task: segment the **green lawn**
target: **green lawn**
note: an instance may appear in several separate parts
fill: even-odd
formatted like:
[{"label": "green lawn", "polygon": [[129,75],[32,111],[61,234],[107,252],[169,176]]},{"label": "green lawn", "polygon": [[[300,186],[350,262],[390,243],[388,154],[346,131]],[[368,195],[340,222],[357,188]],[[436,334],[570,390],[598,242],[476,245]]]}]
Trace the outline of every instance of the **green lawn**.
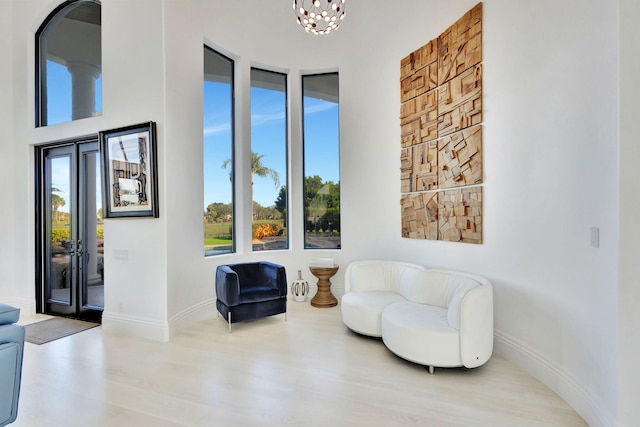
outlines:
[{"label": "green lawn", "polygon": [[206,236],[204,240],[204,245],[222,245],[229,244],[229,246],[232,242],[232,240],[230,239],[209,238],[207,238]]},{"label": "green lawn", "polygon": [[231,234],[231,228],[232,224],[228,222],[226,223],[205,223],[204,245],[223,245],[232,243]]}]

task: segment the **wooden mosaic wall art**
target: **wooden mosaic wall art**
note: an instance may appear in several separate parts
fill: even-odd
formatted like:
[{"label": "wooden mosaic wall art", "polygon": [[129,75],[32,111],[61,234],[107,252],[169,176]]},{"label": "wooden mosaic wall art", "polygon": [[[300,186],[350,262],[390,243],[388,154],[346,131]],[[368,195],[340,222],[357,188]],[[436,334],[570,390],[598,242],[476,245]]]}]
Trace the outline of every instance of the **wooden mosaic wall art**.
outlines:
[{"label": "wooden mosaic wall art", "polygon": [[438,87],[438,137],[478,124],[482,122],[482,66],[479,64],[461,74]]},{"label": "wooden mosaic wall art", "polygon": [[407,148],[401,149],[401,190],[403,193],[419,191],[432,190],[437,188],[438,174],[437,164],[438,158],[438,146],[436,141],[432,141]]},{"label": "wooden mosaic wall art", "polygon": [[452,134],[438,140],[438,158],[437,162],[438,172],[438,177],[437,181],[442,188],[448,188],[478,184],[482,182],[482,126],[477,126],[472,128],[466,129]]},{"label": "wooden mosaic wall art", "polygon": [[442,240],[457,242],[474,243],[478,244],[482,243],[482,187],[477,186],[443,191],[438,193],[438,238]]},{"label": "wooden mosaic wall art", "polygon": [[439,36],[402,59],[400,65],[401,113],[401,184],[402,236],[410,238],[482,243],[482,187],[476,186],[482,183],[482,126],[478,126],[482,121],[482,3],[479,3]]},{"label": "wooden mosaic wall art", "polygon": [[438,90],[434,89],[406,102],[402,103],[400,119],[401,121],[401,146],[406,147],[420,143],[437,139],[438,123]]},{"label": "wooden mosaic wall art", "polygon": [[460,74],[474,65],[482,62],[482,3],[479,3],[454,24],[442,33],[438,40],[438,55],[439,59],[438,76],[438,82],[441,84]]},{"label": "wooden mosaic wall art", "polygon": [[412,147],[412,181],[411,192],[437,189],[438,181],[438,172],[437,165],[438,155],[437,144],[435,141],[418,145]]},{"label": "wooden mosaic wall art", "polygon": [[401,151],[401,193],[407,193],[411,192],[412,172],[412,148],[403,148]]},{"label": "wooden mosaic wall art", "polygon": [[436,240],[438,237],[438,203],[437,198],[439,193],[435,192],[406,194],[401,197],[402,221],[402,237],[418,239],[423,239]]},{"label": "wooden mosaic wall art", "polygon": [[401,60],[401,102],[407,101],[428,91],[437,87],[438,83],[437,40],[433,40]]}]

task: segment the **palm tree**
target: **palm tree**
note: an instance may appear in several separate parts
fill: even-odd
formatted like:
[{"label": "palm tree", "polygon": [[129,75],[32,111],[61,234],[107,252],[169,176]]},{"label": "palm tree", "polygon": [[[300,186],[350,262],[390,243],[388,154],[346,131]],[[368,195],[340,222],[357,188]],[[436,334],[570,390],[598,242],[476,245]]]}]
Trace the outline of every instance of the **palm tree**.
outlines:
[{"label": "palm tree", "polygon": [[[280,183],[279,180],[279,175],[277,171],[271,168],[267,167],[262,164],[262,158],[265,156],[252,152],[251,163],[251,185],[253,189],[254,177],[256,175],[263,178],[269,177],[273,180],[276,187],[278,187]],[[231,159],[229,158],[224,161],[221,165],[222,169],[226,169],[231,163]],[[230,177],[231,179],[231,172]]]},{"label": "palm tree", "polygon": [[52,186],[51,190],[51,194],[52,212],[56,222],[60,222],[59,212],[58,209],[66,204],[65,199],[58,195],[53,193],[62,191],[54,186]]}]

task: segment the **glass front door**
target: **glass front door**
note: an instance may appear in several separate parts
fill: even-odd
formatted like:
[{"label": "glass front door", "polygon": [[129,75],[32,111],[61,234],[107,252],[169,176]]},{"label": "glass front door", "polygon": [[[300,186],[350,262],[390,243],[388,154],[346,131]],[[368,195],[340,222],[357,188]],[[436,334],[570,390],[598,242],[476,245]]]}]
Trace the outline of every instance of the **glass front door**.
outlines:
[{"label": "glass front door", "polygon": [[43,149],[42,154],[42,174],[40,178],[41,198],[41,247],[43,263],[41,273],[41,305],[43,313],[100,321],[104,303],[104,268],[103,245],[104,239],[102,219],[100,167],[100,156],[97,140]]}]

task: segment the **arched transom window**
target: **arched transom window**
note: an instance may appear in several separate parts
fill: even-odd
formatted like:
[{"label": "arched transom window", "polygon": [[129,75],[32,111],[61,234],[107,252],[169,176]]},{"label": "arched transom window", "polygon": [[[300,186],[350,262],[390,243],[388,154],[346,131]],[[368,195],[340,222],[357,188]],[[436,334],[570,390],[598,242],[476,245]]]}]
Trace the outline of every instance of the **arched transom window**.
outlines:
[{"label": "arched transom window", "polygon": [[99,1],[89,0],[75,0],[64,2],[49,15],[36,34],[36,95],[36,126],[45,126],[99,115],[102,111],[101,56],[101,7]]}]

